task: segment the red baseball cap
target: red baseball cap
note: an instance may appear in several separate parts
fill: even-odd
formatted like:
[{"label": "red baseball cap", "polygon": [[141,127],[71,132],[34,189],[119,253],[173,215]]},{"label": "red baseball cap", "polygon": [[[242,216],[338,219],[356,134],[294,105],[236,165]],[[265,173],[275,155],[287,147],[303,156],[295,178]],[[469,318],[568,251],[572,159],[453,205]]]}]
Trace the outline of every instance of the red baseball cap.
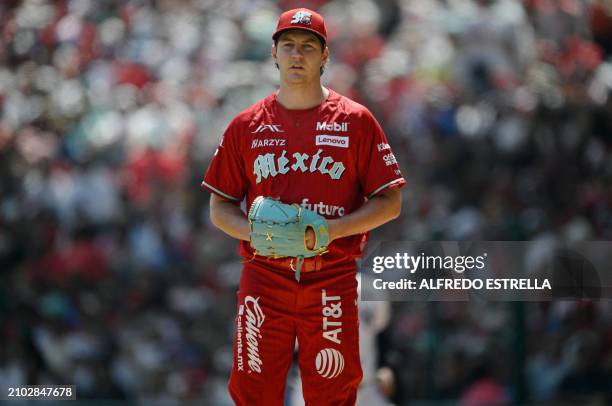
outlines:
[{"label": "red baseball cap", "polygon": [[299,8],[286,11],[280,15],[275,32],[272,37],[275,41],[282,32],[292,29],[300,29],[312,32],[318,36],[326,43],[327,41],[327,33],[325,23],[323,17],[314,11],[304,8]]}]

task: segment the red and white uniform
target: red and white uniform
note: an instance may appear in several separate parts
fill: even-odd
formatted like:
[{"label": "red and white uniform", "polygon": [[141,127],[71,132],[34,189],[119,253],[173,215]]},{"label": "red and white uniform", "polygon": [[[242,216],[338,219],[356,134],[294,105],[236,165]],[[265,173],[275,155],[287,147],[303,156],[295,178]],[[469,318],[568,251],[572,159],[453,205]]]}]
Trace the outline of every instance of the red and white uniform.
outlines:
[{"label": "red and white uniform", "polygon": [[[256,256],[248,242],[240,240],[239,253],[246,259],[239,287],[233,369],[229,387],[231,395],[238,405],[282,405],[287,371],[291,364],[295,339],[299,342],[299,361],[306,404],[327,405],[354,404],[356,391],[362,376],[359,360],[357,302],[355,271],[355,259],[361,255],[367,235],[361,234],[334,240],[326,254],[304,260],[300,282],[296,282],[289,259],[274,260]],[[327,98],[320,106],[303,110],[289,110],[280,105],[274,93],[236,116],[227,128],[201,185],[211,192],[240,203],[246,197],[247,212],[254,198],[260,195],[278,198],[285,203],[297,203],[328,218],[335,218],[349,214],[363,205],[368,198],[389,187],[399,187],[405,184],[393,153],[379,124],[366,108],[330,90]]]}]

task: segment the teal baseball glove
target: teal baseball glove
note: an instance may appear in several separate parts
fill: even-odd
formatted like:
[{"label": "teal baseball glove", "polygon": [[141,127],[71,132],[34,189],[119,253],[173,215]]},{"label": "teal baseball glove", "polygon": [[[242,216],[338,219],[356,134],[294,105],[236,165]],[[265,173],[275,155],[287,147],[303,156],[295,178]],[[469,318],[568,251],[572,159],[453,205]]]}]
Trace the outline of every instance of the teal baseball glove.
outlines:
[{"label": "teal baseball glove", "polygon": [[[304,208],[296,204],[290,205],[268,197],[259,196],[253,202],[249,211],[248,218],[250,225],[250,243],[258,255],[275,258],[290,257],[296,258],[296,278],[299,282],[301,264],[304,258],[320,255],[327,251],[327,246],[329,242],[328,223],[324,217],[310,210]],[[306,232],[309,227],[313,229],[316,240],[313,249],[308,249],[306,245]]]}]

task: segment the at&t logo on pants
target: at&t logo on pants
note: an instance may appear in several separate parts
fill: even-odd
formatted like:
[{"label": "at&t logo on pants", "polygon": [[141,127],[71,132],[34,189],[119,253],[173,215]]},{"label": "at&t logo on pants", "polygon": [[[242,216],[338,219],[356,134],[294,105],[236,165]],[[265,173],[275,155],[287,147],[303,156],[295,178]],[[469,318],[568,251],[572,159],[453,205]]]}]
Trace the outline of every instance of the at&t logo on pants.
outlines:
[{"label": "at&t logo on pants", "polygon": [[[323,338],[335,344],[341,345],[342,321],[338,319],[342,317],[341,297],[328,295],[324,288],[321,292],[322,296],[322,331]],[[317,371],[322,378],[332,379],[340,375],[344,368],[344,358],[341,352],[333,348],[323,348],[317,355],[315,361],[315,366]]]},{"label": "at&t logo on pants", "polygon": [[317,372],[324,378],[331,379],[336,377],[340,375],[344,368],[344,358],[342,354],[337,350],[332,348],[327,348],[320,350],[316,357],[315,361]]}]

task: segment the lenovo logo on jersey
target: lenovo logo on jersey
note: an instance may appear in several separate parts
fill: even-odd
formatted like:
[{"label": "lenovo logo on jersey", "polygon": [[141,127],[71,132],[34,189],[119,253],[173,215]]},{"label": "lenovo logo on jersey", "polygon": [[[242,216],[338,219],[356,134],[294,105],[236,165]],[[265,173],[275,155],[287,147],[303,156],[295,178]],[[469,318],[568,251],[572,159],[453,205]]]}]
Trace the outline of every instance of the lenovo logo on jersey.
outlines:
[{"label": "lenovo logo on jersey", "polygon": [[253,133],[260,133],[265,131],[268,130],[272,132],[283,132],[285,131],[281,129],[281,125],[275,124],[261,124]]},{"label": "lenovo logo on jersey", "polygon": [[316,129],[318,131],[328,131],[347,132],[348,130],[348,122],[338,123],[333,123],[321,122],[317,122]]},{"label": "lenovo logo on jersey", "polygon": [[320,135],[319,135],[316,135],[316,145],[325,145],[339,147],[344,148],[348,148],[349,144],[349,137],[347,136]]}]

